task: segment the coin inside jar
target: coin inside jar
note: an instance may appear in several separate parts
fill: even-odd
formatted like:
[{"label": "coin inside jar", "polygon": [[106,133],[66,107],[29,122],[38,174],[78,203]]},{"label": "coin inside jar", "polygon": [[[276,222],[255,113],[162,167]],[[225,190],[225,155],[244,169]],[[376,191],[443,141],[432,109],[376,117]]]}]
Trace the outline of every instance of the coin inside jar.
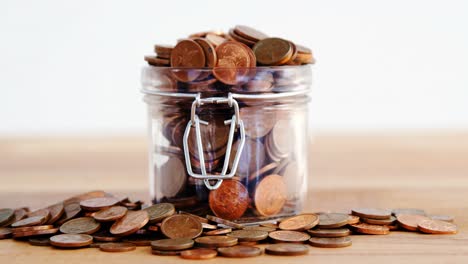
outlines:
[{"label": "coin inside jar", "polygon": [[186,173],[185,166],[181,160],[177,157],[170,157],[160,168],[155,170],[162,175],[171,175],[171,177],[160,177],[156,179],[155,184],[157,186],[161,186],[158,189],[163,197],[174,197],[182,190],[186,183],[186,177],[187,179]]},{"label": "coin inside jar", "polygon": [[287,187],[281,176],[277,175],[269,175],[262,179],[256,187],[254,195],[254,199],[255,207],[258,213],[263,216],[269,216],[277,214],[281,211],[286,201],[287,195]]},{"label": "coin inside jar", "polygon": [[249,197],[247,188],[240,182],[235,180],[224,180],[220,186],[220,187],[215,190],[212,190],[209,195],[209,204],[211,209],[216,216],[230,220],[237,219],[241,217],[247,209],[249,205]]},{"label": "coin inside jar", "polygon": [[240,114],[245,125],[245,132],[248,137],[253,139],[260,138],[264,136],[270,132],[275,124],[276,115],[275,111],[268,109],[264,109],[264,107],[244,107],[240,109]]}]

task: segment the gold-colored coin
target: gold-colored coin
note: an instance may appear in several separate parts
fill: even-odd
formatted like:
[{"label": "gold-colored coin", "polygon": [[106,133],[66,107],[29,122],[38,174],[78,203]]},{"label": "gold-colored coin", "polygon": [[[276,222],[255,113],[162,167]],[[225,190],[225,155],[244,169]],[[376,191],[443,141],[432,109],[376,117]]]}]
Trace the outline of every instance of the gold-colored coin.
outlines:
[{"label": "gold-colored coin", "polygon": [[318,237],[314,237],[309,240],[309,244],[312,246],[316,247],[329,248],[338,248],[350,246],[352,245],[352,241],[350,237],[340,237],[330,238]]},{"label": "gold-colored coin", "polygon": [[198,248],[200,249],[195,249],[185,250],[180,253],[180,256],[185,259],[194,259],[198,260],[211,259],[217,256],[217,252],[216,250],[208,249],[204,249]]},{"label": "gold-colored coin", "polygon": [[161,230],[164,235],[169,238],[195,238],[201,235],[203,230],[202,225],[198,220],[188,215],[178,214],[180,215],[173,215],[167,218],[162,222],[161,226]]},{"label": "gold-colored coin", "polygon": [[363,234],[380,235],[386,235],[390,233],[389,229],[387,226],[377,225],[372,225],[364,223],[359,224],[351,225],[351,226],[355,232]]},{"label": "gold-colored coin", "polygon": [[414,215],[402,214],[398,214],[397,217],[398,224],[403,228],[410,231],[418,231],[418,224],[423,221],[425,220],[429,220],[431,219],[423,215]]},{"label": "gold-colored coin", "polygon": [[335,213],[325,213],[323,214],[319,214],[319,222],[317,225],[318,228],[323,228],[321,229],[330,228],[337,228],[342,227],[348,224],[349,217],[347,214]]},{"label": "gold-colored coin", "polygon": [[287,63],[290,59],[293,53],[293,48],[290,42],[286,40],[278,38],[264,38],[255,44],[252,49],[256,57],[258,63],[262,65],[270,66],[275,65],[281,65]]},{"label": "gold-colored coin", "polygon": [[347,228],[328,229],[324,229],[316,228],[318,229],[314,229],[308,230],[308,232],[309,234],[314,237],[345,237],[350,235],[351,233],[349,229]]},{"label": "gold-colored coin", "polygon": [[235,245],[237,246],[229,247],[222,247],[217,249],[219,254],[225,257],[236,258],[240,258],[253,257],[258,256],[262,254],[262,250],[260,248],[251,246],[239,245]]},{"label": "gold-colored coin", "polygon": [[172,215],[175,213],[175,208],[173,204],[167,203],[160,203],[148,207],[144,209],[143,210],[148,212],[149,218],[149,223],[153,224],[159,222]]},{"label": "gold-colored coin", "polygon": [[319,218],[320,217],[315,214],[303,214],[301,215],[293,216],[282,220],[279,225],[279,228],[283,230],[302,231],[310,229],[316,226],[319,222]]},{"label": "gold-colored coin", "polygon": [[458,231],[457,227],[455,224],[444,221],[429,219],[428,220],[424,220],[418,223],[418,229],[422,232],[430,234],[456,234]]},{"label": "gold-colored coin", "polygon": [[291,256],[304,255],[308,254],[309,250],[310,249],[306,246],[301,244],[285,243],[278,243],[280,244],[276,244],[270,245],[265,248],[265,254],[276,255]]},{"label": "gold-colored coin", "polygon": [[296,231],[290,231],[281,230],[277,231],[274,231],[269,233],[269,237],[274,240],[278,242],[292,242],[296,243],[300,242],[304,242],[310,239],[310,235],[307,234],[302,232]]}]

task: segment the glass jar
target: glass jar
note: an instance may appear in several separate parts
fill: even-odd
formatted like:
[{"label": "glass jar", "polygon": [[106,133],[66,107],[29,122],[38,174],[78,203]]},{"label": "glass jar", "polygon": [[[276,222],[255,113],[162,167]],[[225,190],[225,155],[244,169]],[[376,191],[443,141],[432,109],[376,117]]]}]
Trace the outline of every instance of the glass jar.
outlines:
[{"label": "glass jar", "polygon": [[177,209],[199,215],[213,214],[219,217],[240,222],[250,222],[273,219],[299,213],[307,191],[308,120],[311,80],[311,67],[307,65],[297,66],[211,69],[207,68],[194,69],[147,66],[142,69],[142,90],[148,107],[150,195],[154,203],[167,202],[173,203]]}]

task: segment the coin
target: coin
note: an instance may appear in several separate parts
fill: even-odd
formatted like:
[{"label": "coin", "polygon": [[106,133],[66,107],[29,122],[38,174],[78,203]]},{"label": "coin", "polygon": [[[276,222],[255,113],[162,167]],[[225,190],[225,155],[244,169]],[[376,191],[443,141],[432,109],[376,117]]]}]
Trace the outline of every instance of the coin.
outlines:
[{"label": "coin", "polygon": [[173,204],[167,203],[160,203],[148,207],[144,209],[143,210],[147,211],[149,216],[149,223],[153,224],[159,222],[175,213],[175,208]]},{"label": "coin", "polygon": [[304,177],[301,175],[303,172],[300,168],[298,163],[295,161],[292,161],[288,162],[283,171],[281,175],[283,176],[283,180],[287,183],[287,186],[288,198],[292,198],[295,197],[300,190],[299,189],[303,186],[304,182],[303,181]]},{"label": "coin", "polygon": [[217,66],[213,69],[213,73],[218,80],[226,84],[230,85],[234,85],[240,82],[244,81],[249,71],[247,68],[251,66],[251,56],[249,53],[249,48],[244,44],[237,42],[230,41],[226,41],[216,47],[216,52],[218,59]]},{"label": "coin", "polygon": [[319,214],[319,222],[317,225],[318,228],[323,228],[321,229],[330,228],[338,228],[344,226],[348,224],[349,217],[347,214],[335,213],[327,213],[323,214]]},{"label": "coin", "polygon": [[[205,66],[205,55],[202,47],[193,40],[189,39],[185,39],[180,41],[179,41],[172,51],[171,54],[170,63],[171,67],[182,68],[200,68]],[[185,82],[193,81],[198,78],[199,74],[189,70],[183,70],[178,72],[173,72],[174,77],[180,81]]]},{"label": "coin", "polygon": [[392,210],[392,214],[395,216],[397,216],[401,214],[410,215],[421,215],[426,216],[426,212],[425,211],[421,209],[411,208],[398,208]]},{"label": "coin", "polygon": [[307,234],[302,232],[296,231],[292,231],[280,230],[278,231],[274,231],[269,233],[269,237],[275,241],[280,242],[288,242],[301,243],[306,241],[310,239],[310,235]]},{"label": "coin", "polygon": [[318,237],[314,237],[309,240],[309,244],[312,246],[316,247],[329,248],[338,248],[350,246],[352,245],[352,241],[350,237],[338,237],[330,238]]},{"label": "coin", "polygon": [[[264,145],[260,139],[256,139],[246,138],[242,152],[240,156],[236,174],[242,178],[248,177],[250,174],[255,173],[264,166],[266,160],[265,149]],[[232,149],[234,150],[231,154],[229,164],[231,170],[232,168],[233,162],[239,146],[240,139],[233,144]]]},{"label": "coin", "polygon": [[14,210],[14,218],[13,222],[16,222],[23,219],[27,217],[27,215],[28,211],[23,208],[19,208]]},{"label": "coin", "polygon": [[293,216],[282,220],[279,225],[279,228],[283,230],[288,230],[301,231],[310,229],[316,226],[319,222],[319,218],[320,217],[315,214],[300,214],[302,215]]},{"label": "coin", "polygon": [[177,157],[170,157],[160,168],[158,172],[162,175],[171,175],[171,178],[158,177],[155,182],[156,186],[161,186],[157,189],[159,189],[164,197],[173,197],[177,195],[184,186],[186,182],[186,173],[185,166],[181,160]]},{"label": "coin", "polygon": [[50,246],[50,241],[49,237],[33,237],[28,239],[29,244],[35,246]]},{"label": "coin", "polygon": [[30,231],[18,232],[13,232],[13,238],[19,238],[35,236],[48,235],[57,233],[60,230],[57,228],[52,228],[52,229],[34,230]]},{"label": "coin", "polygon": [[270,144],[266,144],[270,147],[268,153],[270,157],[278,159],[287,157],[293,150],[294,145],[294,141],[292,141],[292,138],[288,136],[293,127],[290,121],[291,120],[281,119],[277,120],[268,139]]},{"label": "coin", "polygon": [[194,218],[188,215],[182,215],[173,215],[167,218],[163,221],[161,226],[161,230],[164,235],[169,238],[194,238],[200,236],[203,230],[200,222]]},{"label": "coin", "polygon": [[174,47],[170,45],[163,45],[157,44],[154,46],[154,50],[158,57],[161,58],[170,59],[170,56]]},{"label": "coin", "polygon": [[452,223],[447,222],[438,220],[428,219],[429,220],[424,220],[419,222],[418,224],[418,228],[421,232],[431,234],[456,234],[458,230],[457,231],[457,226]]},{"label": "coin", "polygon": [[240,109],[240,115],[245,125],[246,123],[245,130],[245,134],[250,138],[255,139],[263,137],[270,132],[275,124],[276,116],[275,111],[268,109],[262,106],[263,107],[244,107]]},{"label": "coin", "polygon": [[165,239],[153,241],[151,242],[151,246],[153,250],[168,250],[170,251],[187,249],[193,247],[194,243],[193,239],[187,238],[176,238],[174,239]]},{"label": "coin", "polygon": [[144,59],[149,65],[156,66],[168,66],[170,65],[170,61],[169,59],[161,58],[155,56],[149,55],[145,56],[144,55]]},{"label": "coin", "polygon": [[360,222],[360,218],[358,216],[350,215],[348,217],[348,223],[349,225],[356,224]]},{"label": "coin", "polygon": [[265,222],[267,223],[260,223],[260,226],[273,228],[277,229],[278,227],[279,226],[275,223],[271,223]]},{"label": "coin", "polygon": [[115,205],[119,203],[119,200],[115,198],[111,197],[101,197],[97,198],[94,198],[86,200],[81,201],[80,204],[81,208],[85,210],[92,211],[98,211]]},{"label": "coin", "polygon": [[230,38],[233,40],[240,42],[250,47],[252,47],[256,42],[249,39],[242,37],[244,36],[239,35],[232,29],[230,29],[228,33]]},{"label": "coin", "polygon": [[132,234],[136,232],[148,223],[149,219],[148,212],[141,210],[139,211],[128,211],[126,215],[118,220],[111,226],[110,231],[111,234],[120,236],[124,236]]},{"label": "coin", "polygon": [[14,210],[9,208],[3,208],[5,209],[0,209],[0,226],[2,226],[7,223],[11,220],[14,219]]},{"label": "coin", "polygon": [[47,220],[47,224],[53,224],[59,220],[61,218],[65,211],[64,212],[64,207],[63,203],[57,203],[46,208],[49,212],[50,213],[50,217],[48,221]]},{"label": "coin", "polygon": [[244,227],[244,230],[251,230],[262,231],[271,232],[276,230],[277,229],[276,227],[264,226],[248,226]]},{"label": "coin", "polygon": [[238,239],[233,237],[231,237],[220,235],[222,236],[205,236],[196,238],[195,241],[196,244],[201,247],[212,248],[224,247],[228,247],[236,245],[238,243]]},{"label": "coin", "polygon": [[12,234],[12,230],[10,228],[0,227],[0,239],[3,239],[10,238]]},{"label": "coin", "polygon": [[120,206],[113,206],[99,211],[94,214],[93,217],[96,220],[102,222],[107,222],[114,221],[123,217],[127,212],[128,211],[126,207]]},{"label": "coin", "polygon": [[247,188],[240,182],[235,180],[224,180],[219,188],[214,190],[210,191],[209,198],[209,205],[214,214],[219,217],[230,220],[237,219],[241,217],[245,212],[249,205],[249,197]]},{"label": "coin", "polygon": [[254,201],[255,207],[258,213],[263,216],[270,216],[278,214],[282,209],[286,201],[287,193],[287,187],[281,176],[272,174],[264,177],[256,187],[254,194]]},{"label": "coin", "polygon": [[81,217],[79,218],[73,219],[65,223],[60,227],[60,231],[63,233],[68,234],[92,234],[96,232],[100,229],[101,225],[101,224],[91,217]]},{"label": "coin", "polygon": [[56,222],[56,224],[61,225],[66,222],[78,216],[81,212],[82,211],[81,208],[80,204],[77,202],[75,203],[68,203],[68,204],[64,206],[64,213],[60,219]]},{"label": "coin", "polygon": [[227,41],[226,39],[216,34],[208,33],[207,35],[206,33],[205,39],[212,44],[215,48],[223,43]]},{"label": "coin", "polygon": [[429,215],[428,217],[434,220],[437,220],[449,222],[454,222],[454,218],[453,216],[445,215]]},{"label": "coin", "polygon": [[206,218],[211,221],[215,222],[219,224],[225,225],[231,227],[237,228],[238,229],[242,229],[244,226],[240,224],[224,219],[210,215],[206,215]]},{"label": "coin", "polygon": [[106,243],[99,246],[100,250],[106,252],[125,252],[132,251],[136,249],[136,246],[133,244],[129,243],[125,243],[119,242],[121,243]]},{"label": "coin", "polygon": [[220,228],[222,229],[218,229],[209,231],[202,233],[206,236],[215,235],[222,235],[227,234],[232,232],[232,228]]},{"label": "coin", "polygon": [[405,229],[411,231],[418,231],[418,224],[423,221],[431,219],[423,215],[413,215],[401,214],[397,214],[397,219],[399,226],[400,226]]},{"label": "coin", "polygon": [[153,255],[168,256],[174,256],[181,255],[179,254],[183,251],[179,251],[159,250],[152,249],[151,252]]},{"label": "coin", "polygon": [[92,237],[93,236],[94,241],[107,242],[114,242],[120,240],[120,237],[114,236],[107,231],[107,230],[105,231],[101,231],[94,233],[93,233]]},{"label": "coin", "polygon": [[388,219],[391,217],[391,213],[392,214],[390,210],[373,208],[354,208],[356,209],[352,209],[352,214],[358,216],[362,218],[379,219]]},{"label": "coin", "polygon": [[376,225],[391,225],[396,221],[396,217],[392,216],[388,219],[377,219],[365,218],[361,218],[361,221],[365,223]]},{"label": "coin", "polygon": [[353,229],[353,230],[359,233],[365,234],[380,235],[385,235],[390,233],[389,229],[387,226],[377,225],[372,225],[364,223],[359,224],[350,225]]},{"label": "coin", "polygon": [[45,219],[45,223],[47,223],[51,217],[51,213],[50,213],[49,209],[45,208],[37,210],[36,211],[30,212],[27,215],[27,217],[37,217],[35,216],[44,217]]},{"label": "coin", "polygon": [[270,245],[265,248],[265,254],[276,255],[291,256],[304,255],[308,254],[309,250],[307,246],[299,244],[284,243],[280,243],[278,244]]},{"label": "coin", "polygon": [[77,248],[87,246],[91,244],[92,244],[93,239],[90,235],[82,234],[63,234],[59,235],[51,236],[50,240],[50,244],[57,247],[64,248]]},{"label": "coin", "polygon": [[213,230],[218,228],[216,227],[218,226],[210,224],[206,223],[200,223],[202,224],[202,228],[205,229],[209,229]]},{"label": "coin", "polygon": [[13,227],[22,227],[31,226],[40,225],[44,224],[47,220],[47,218],[43,216],[32,216],[34,217],[29,217],[16,222],[11,225]]},{"label": "coin", "polygon": [[328,229],[324,229],[318,228],[317,229],[313,229],[309,230],[308,231],[309,234],[314,237],[342,237],[349,236],[351,233],[349,229],[347,228]]},{"label": "coin", "polygon": [[237,238],[239,242],[246,241],[258,241],[266,239],[268,237],[268,233],[267,231],[255,230],[236,230],[226,235],[229,237],[232,237]]},{"label": "coin", "polygon": [[208,219],[201,217],[197,215],[192,214],[184,211],[179,211],[179,214],[185,214],[193,217],[199,221],[201,223],[209,223]]},{"label": "coin", "polygon": [[289,61],[293,53],[293,49],[289,41],[283,39],[277,38],[264,38],[255,44],[252,49],[256,57],[259,64],[268,66],[275,65],[280,65],[284,64]]},{"label": "coin", "polygon": [[216,65],[217,59],[217,57],[214,46],[208,41],[206,39],[202,38],[194,38],[193,40],[198,44],[201,46],[205,55],[205,66],[208,67],[212,68]]},{"label": "coin", "polygon": [[52,225],[40,225],[38,226],[33,226],[21,227],[13,228],[12,231],[15,232],[25,232],[41,230],[52,229],[55,227]]},{"label": "coin", "polygon": [[262,32],[250,27],[242,25],[236,25],[234,28],[234,32],[239,35],[247,39],[249,39],[255,42],[256,42],[263,39],[268,38],[268,37],[269,36]]},{"label": "coin", "polygon": [[210,259],[216,257],[217,253],[217,251],[216,250],[208,249],[192,249],[188,250],[185,250],[181,252],[180,256],[185,259],[195,259],[199,260],[206,259]]},{"label": "coin", "polygon": [[253,257],[258,256],[262,254],[262,250],[261,249],[257,247],[249,246],[235,245],[237,246],[229,247],[222,247],[217,249],[218,253],[224,257],[239,258]]}]

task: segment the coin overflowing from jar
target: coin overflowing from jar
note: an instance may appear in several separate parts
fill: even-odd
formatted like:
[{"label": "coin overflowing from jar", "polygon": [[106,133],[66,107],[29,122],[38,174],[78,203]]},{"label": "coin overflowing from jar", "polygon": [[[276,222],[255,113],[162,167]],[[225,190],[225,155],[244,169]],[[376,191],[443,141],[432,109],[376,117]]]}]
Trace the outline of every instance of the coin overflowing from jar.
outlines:
[{"label": "coin overflowing from jar", "polygon": [[94,191],[75,196],[50,206],[31,211],[28,207],[12,209],[8,208],[0,209],[0,239],[12,238],[18,241],[28,242],[33,246],[53,247],[58,249],[79,248],[98,248],[103,252],[125,252],[132,251],[139,247],[149,247],[148,253],[164,256],[177,256],[188,259],[210,259],[219,256],[231,258],[243,258],[259,256],[263,254],[293,256],[308,254],[310,247],[333,248],[351,247],[353,235],[361,234],[376,235],[386,235],[395,230],[413,232],[424,234],[457,234],[457,227],[453,222],[453,217],[444,215],[429,215],[423,210],[403,209],[353,208],[350,213],[314,213],[300,214],[281,219],[242,224],[211,215],[199,216],[176,210],[174,204],[166,203],[147,205],[141,201],[131,201],[127,198],[119,198],[103,191]]},{"label": "coin overflowing from jar", "polygon": [[[167,202],[174,204],[177,209],[196,214],[211,214],[229,220],[271,219],[292,215],[300,211],[306,190],[307,142],[307,108],[309,100],[310,67],[306,64],[316,63],[311,50],[290,40],[270,36],[259,30],[247,26],[237,25],[225,33],[218,31],[209,31],[192,34],[178,41],[175,45],[154,45],[155,55],[144,57],[150,66],[144,67],[142,75],[143,90],[148,92],[145,98],[149,108],[151,142],[150,161],[152,169],[150,173],[153,203]],[[232,178],[224,178],[222,182],[216,178],[231,174]],[[231,130],[232,122],[236,126]],[[243,129],[239,128],[242,121]]]}]

